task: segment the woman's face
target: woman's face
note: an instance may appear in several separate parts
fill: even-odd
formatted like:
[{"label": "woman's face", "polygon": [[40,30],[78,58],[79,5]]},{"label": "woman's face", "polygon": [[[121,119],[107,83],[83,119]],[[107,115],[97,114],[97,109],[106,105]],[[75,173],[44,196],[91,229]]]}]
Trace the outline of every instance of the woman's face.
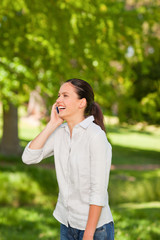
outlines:
[{"label": "woman's face", "polygon": [[59,116],[65,120],[71,120],[77,117],[84,115],[84,106],[83,108],[84,102],[84,98],[83,100],[78,98],[75,87],[70,83],[64,83],[61,87],[59,91],[58,97],[57,101],[56,101],[59,112]]}]

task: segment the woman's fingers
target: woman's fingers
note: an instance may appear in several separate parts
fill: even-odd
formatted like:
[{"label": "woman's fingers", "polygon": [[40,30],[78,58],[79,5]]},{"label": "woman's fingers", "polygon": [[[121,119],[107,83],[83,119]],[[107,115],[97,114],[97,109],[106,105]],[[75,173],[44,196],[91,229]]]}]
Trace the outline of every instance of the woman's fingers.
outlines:
[{"label": "woman's fingers", "polygon": [[58,112],[56,108],[57,108],[57,103],[55,103],[52,105],[51,116],[51,120],[54,121],[58,121],[59,123],[59,121],[63,122],[64,121],[61,117],[60,119]]}]

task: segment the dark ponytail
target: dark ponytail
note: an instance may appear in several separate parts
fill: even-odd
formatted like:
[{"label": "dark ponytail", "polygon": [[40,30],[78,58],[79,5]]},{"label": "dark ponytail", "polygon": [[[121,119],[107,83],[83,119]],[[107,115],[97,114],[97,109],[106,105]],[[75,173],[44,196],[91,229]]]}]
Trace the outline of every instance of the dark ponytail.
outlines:
[{"label": "dark ponytail", "polygon": [[91,107],[90,114],[91,115],[93,115],[95,119],[94,122],[102,128],[102,130],[104,130],[106,132],[104,124],[104,121],[103,114],[100,107],[98,103],[94,102],[93,103]]},{"label": "dark ponytail", "polygon": [[85,98],[87,102],[87,106],[85,110],[85,116],[88,116],[93,115],[95,119],[94,122],[98,125],[105,131],[105,128],[103,120],[103,114],[99,105],[97,104],[99,103],[94,102],[94,95],[92,87],[86,81],[79,79],[70,79],[65,82],[69,82],[75,87],[77,95],[78,95],[80,99]]}]

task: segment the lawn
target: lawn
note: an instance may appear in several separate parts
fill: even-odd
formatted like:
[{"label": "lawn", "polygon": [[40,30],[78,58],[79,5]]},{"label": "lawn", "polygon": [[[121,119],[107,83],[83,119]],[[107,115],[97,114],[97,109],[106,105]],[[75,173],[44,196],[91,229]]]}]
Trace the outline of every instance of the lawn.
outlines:
[{"label": "lawn", "polygon": [[[149,126],[145,124],[139,123],[140,124],[133,125],[121,124],[123,125],[113,124],[108,124],[106,125],[107,133],[108,136],[113,148],[113,164],[133,164],[131,165],[138,164],[160,164],[160,127],[154,126]],[[107,123],[111,123],[108,119]]]},{"label": "lawn", "polygon": [[[12,240],[33,240],[37,239],[50,240],[52,239],[57,240],[59,239],[59,223],[53,218],[52,213],[56,203],[58,191],[55,173],[54,169],[46,169],[36,166],[25,166],[23,163],[19,162],[17,164],[12,166],[8,165],[0,167],[0,187],[1,191],[0,200],[0,240],[8,240],[12,235]],[[109,186],[110,204],[115,223],[115,239],[120,240],[157,240],[160,235],[160,231],[159,227],[160,221],[160,194],[159,190],[160,182],[160,170],[159,169],[152,171],[142,171],[140,175],[138,171],[124,170],[119,170],[111,171],[110,182]]]},{"label": "lawn", "polygon": [[[54,168],[47,169],[43,168],[43,163],[37,165],[29,166],[23,164],[21,158],[0,156],[0,240],[36,240],[40,239],[45,240],[59,240],[59,223],[53,218],[52,213],[56,203],[58,191],[57,183]],[[111,171],[109,187],[110,204],[115,224],[115,240],[156,240],[160,239],[160,172],[160,168],[155,170],[140,171],[130,170],[125,170],[119,169]],[[140,130],[138,126],[118,125],[110,125],[107,125],[108,136],[113,148],[113,159],[112,163],[121,166],[125,164],[130,164],[134,166],[136,164],[160,164],[160,146],[159,142],[160,136],[160,128],[156,127],[147,127]],[[43,127],[31,126],[20,121],[19,126],[19,134],[22,147],[25,147],[28,141],[35,137]],[[43,161],[46,164],[53,162],[53,157]]]},{"label": "lawn", "polygon": [[[112,163],[117,165],[124,164],[160,164],[160,127],[152,126],[147,126],[138,124],[133,126],[134,125],[127,125],[107,124],[106,127],[107,131],[107,135],[112,145],[113,150],[113,154]],[[19,136],[21,140],[21,144],[24,148],[28,141],[29,141],[35,137],[43,128],[43,126],[32,126],[21,121],[20,120],[19,127]]]}]

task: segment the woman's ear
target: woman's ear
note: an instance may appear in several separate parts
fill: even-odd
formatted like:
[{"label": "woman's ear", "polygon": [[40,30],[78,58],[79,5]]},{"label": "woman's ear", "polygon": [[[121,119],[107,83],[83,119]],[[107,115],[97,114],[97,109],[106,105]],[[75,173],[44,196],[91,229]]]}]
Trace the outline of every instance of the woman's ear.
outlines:
[{"label": "woman's ear", "polygon": [[79,106],[81,109],[86,107],[87,105],[87,103],[86,98],[82,98]]}]

